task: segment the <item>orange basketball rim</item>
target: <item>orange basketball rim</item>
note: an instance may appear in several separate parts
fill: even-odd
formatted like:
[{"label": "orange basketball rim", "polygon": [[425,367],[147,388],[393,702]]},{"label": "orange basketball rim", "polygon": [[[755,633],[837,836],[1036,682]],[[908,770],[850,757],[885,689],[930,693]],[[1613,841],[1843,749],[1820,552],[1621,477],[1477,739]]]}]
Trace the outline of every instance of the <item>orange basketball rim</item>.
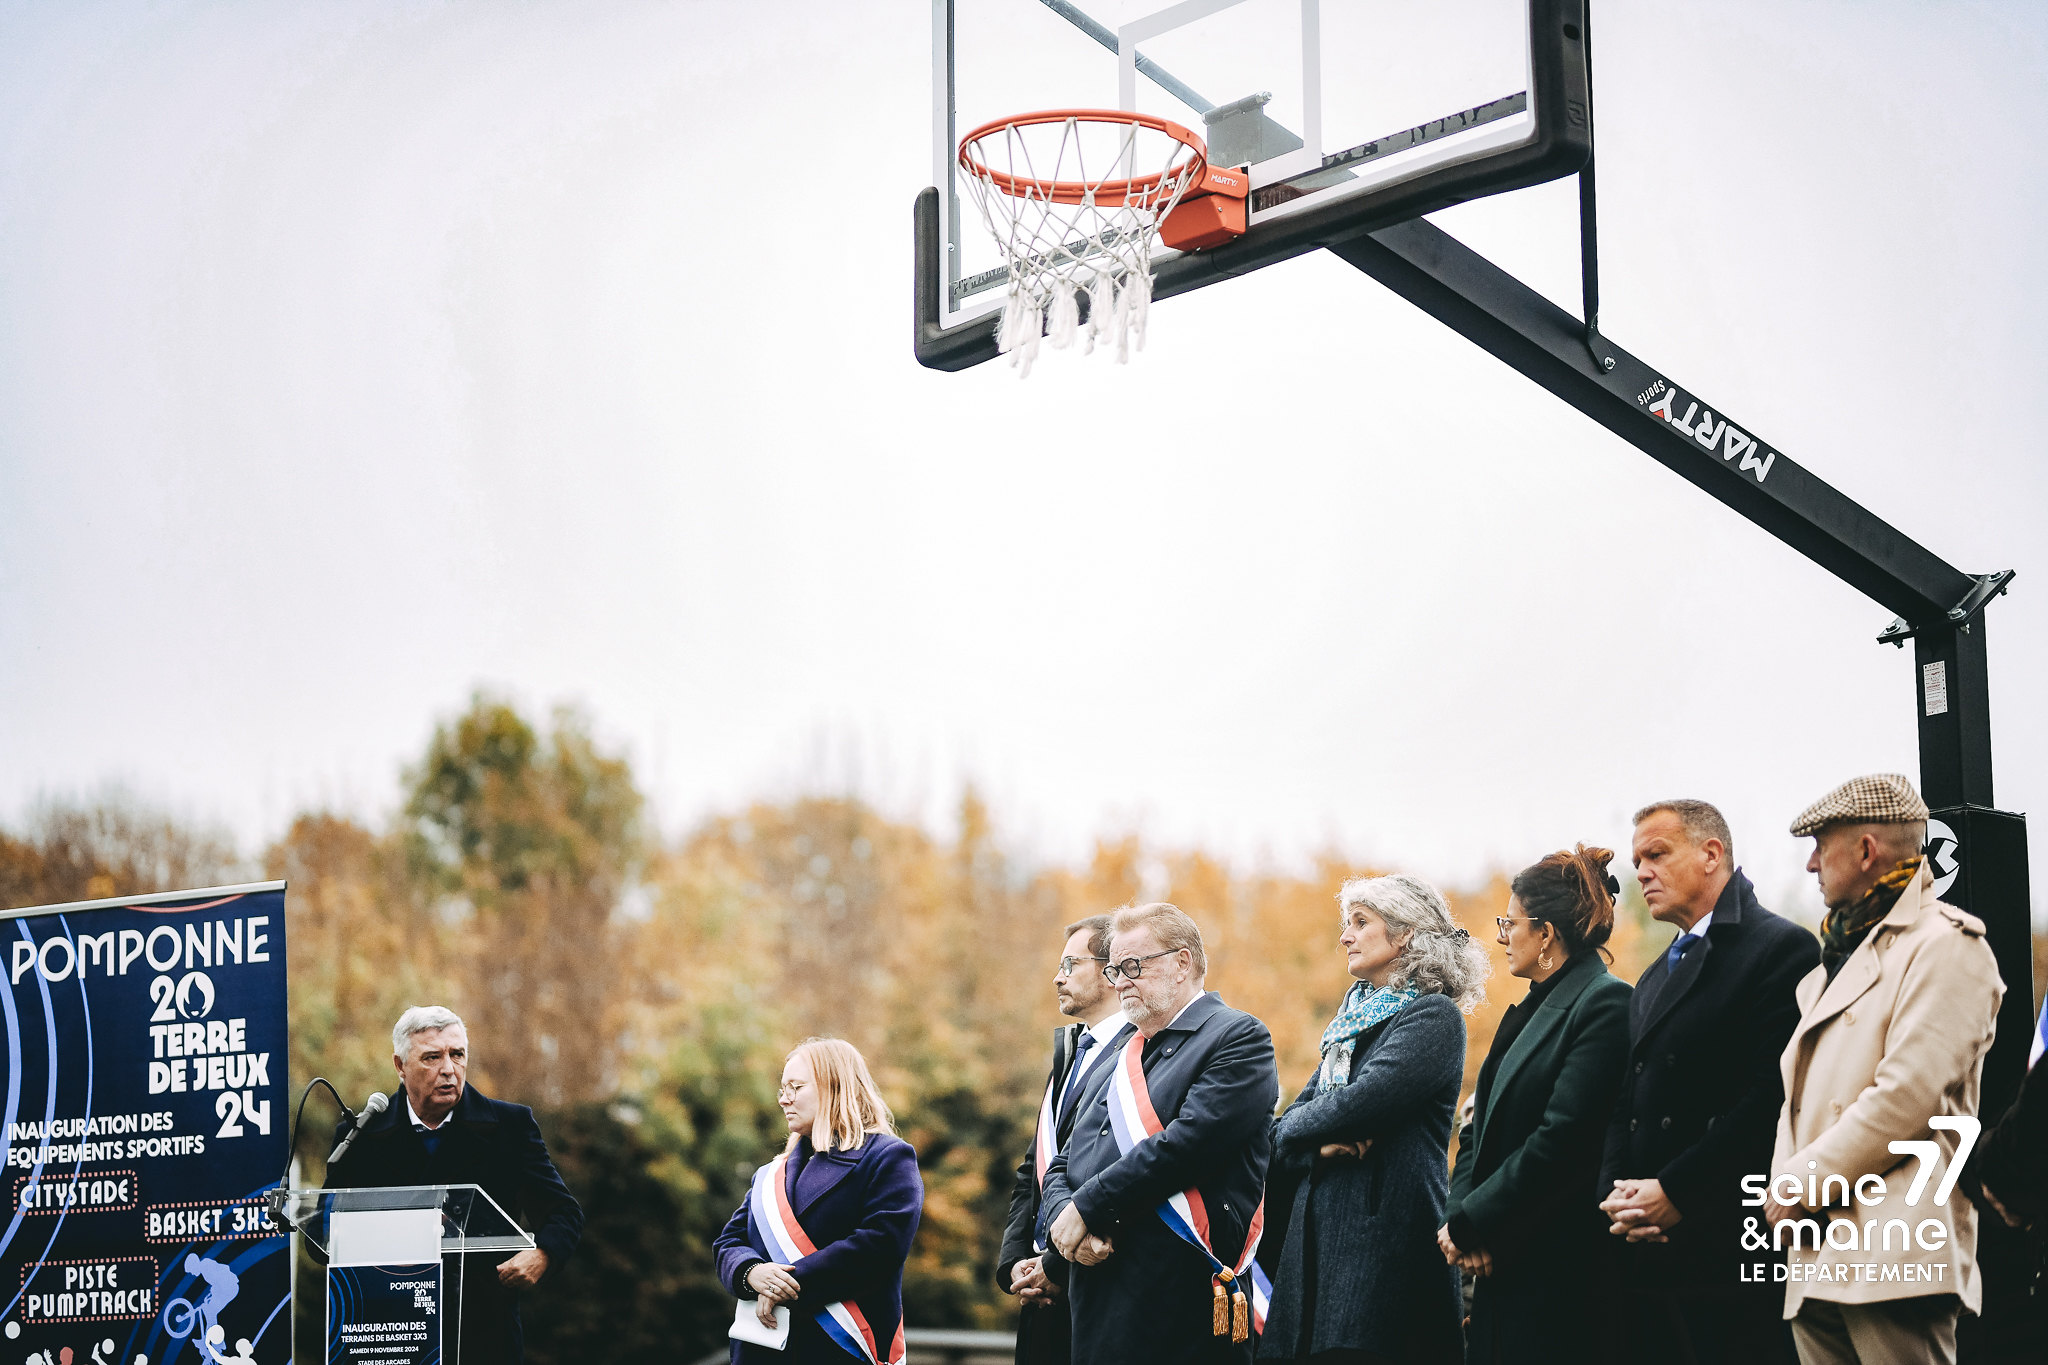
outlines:
[{"label": "orange basketball rim", "polygon": [[[1068,205],[1150,204],[1180,188],[1201,183],[1207,172],[1207,151],[1202,139],[1183,126],[1166,119],[1130,111],[1080,108],[1042,111],[993,120],[967,133],[959,145],[960,168],[1005,194]],[[1080,125],[1097,124],[1116,129],[1146,128],[1174,139],[1190,155],[1186,161],[1175,158],[1155,173],[1112,180],[1065,180],[1031,177],[991,165],[983,140],[1013,130],[1071,122]]]}]

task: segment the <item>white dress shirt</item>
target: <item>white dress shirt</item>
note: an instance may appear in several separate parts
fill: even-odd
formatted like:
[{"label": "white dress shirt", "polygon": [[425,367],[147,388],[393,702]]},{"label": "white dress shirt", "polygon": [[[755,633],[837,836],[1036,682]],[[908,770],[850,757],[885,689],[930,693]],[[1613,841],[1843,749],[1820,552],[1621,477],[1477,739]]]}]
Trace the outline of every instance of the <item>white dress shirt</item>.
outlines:
[{"label": "white dress shirt", "polygon": [[452,1119],[452,1108],[439,1123],[429,1124],[414,1110],[408,1095],[406,1099],[406,1106],[408,1118],[415,1129],[421,1131],[434,1131],[443,1126]]},{"label": "white dress shirt", "polygon": [[1078,1054],[1062,1092],[1055,1114],[1063,1113],[1070,1096],[1077,1091],[1082,1078],[1109,1049],[1110,1043],[1127,1022],[1119,1010],[1099,1022],[1087,1027],[1087,1031],[1094,1039],[1094,1044],[1087,1052]]}]

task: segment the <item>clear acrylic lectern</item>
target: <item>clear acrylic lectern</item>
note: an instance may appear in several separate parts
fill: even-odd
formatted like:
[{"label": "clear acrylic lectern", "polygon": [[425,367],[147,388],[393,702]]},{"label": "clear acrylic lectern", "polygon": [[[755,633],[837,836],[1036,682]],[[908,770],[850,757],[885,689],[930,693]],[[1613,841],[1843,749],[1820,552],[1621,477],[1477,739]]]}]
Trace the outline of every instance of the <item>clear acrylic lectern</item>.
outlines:
[{"label": "clear acrylic lectern", "polygon": [[[309,1239],[327,1261],[327,1361],[336,1365],[459,1365],[464,1253],[505,1253],[531,1249],[535,1242],[482,1188],[466,1184],[297,1190],[283,1197],[284,1221]],[[444,1333],[441,1323],[452,1314],[456,1328]],[[454,1257],[444,1275],[443,1257]]]}]

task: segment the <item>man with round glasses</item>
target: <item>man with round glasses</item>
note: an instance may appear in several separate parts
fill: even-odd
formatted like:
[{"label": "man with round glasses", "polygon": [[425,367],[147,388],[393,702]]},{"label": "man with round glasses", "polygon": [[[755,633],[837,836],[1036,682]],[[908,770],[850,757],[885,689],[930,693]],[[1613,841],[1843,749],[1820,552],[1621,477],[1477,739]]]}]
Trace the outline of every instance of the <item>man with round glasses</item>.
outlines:
[{"label": "man with round glasses", "polygon": [[1076,1365],[1144,1365],[1148,1362],[1242,1365],[1251,1359],[1259,1307],[1246,1303],[1279,1089],[1272,1038],[1263,1023],[1205,991],[1206,961],[1199,926],[1175,905],[1156,903],[1116,911],[1104,973],[1117,990],[1123,1015],[1134,1027],[1097,1070],[1080,1102],[1066,1147],[1053,1161],[1042,1192],[1052,1246],[1071,1263],[1068,1288]]},{"label": "man with round glasses", "polygon": [[1094,915],[1070,925],[1053,981],[1061,1014],[1078,1021],[1055,1030],[1053,1061],[1031,1150],[1019,1166],[996,1272],[998,1286],[1021,1300],[1015,1358],[1019,1365],[1066,1365],[1071,1357],[1071,1319],[1065,1299],[1068,1264],[1047,1245],[1040,1190],[1051,1161],[1070,1134],[1083,1092],[1101,1075],[1101,1061],[1111,1054],[1129,1027],[1121,1014],[1117,994],[1101,970],[1108,961],[1111,917]]}]

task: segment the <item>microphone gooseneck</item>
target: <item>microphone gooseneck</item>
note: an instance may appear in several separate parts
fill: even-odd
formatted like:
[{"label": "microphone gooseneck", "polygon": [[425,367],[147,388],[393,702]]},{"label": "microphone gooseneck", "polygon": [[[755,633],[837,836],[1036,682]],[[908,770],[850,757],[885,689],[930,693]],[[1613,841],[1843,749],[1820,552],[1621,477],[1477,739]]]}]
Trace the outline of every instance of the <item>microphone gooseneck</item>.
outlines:
[{"label": "microphone gooseneck", "polygon": [[297,1226],[286,1214],[286,1206],[290,1193],[287,1183],[303,1120],[305,1106],[315,1087],[325,1088],[347,1115],[346,1103],[335,1088],[326,1078],[316,1076],[310,1080],[301,1095],[292,1123],[287,1148],[286,1164],[276,1183],[267,1194],[267,1206],[274,1221],[297,1232]]},{"label": "microphone gooseneck", "polygon": [[327,1162],[330,1167],[340,1160],[360,1134],[365,1122],[374,1115],[384,1112],[389,1106],[389,1098],[381,1092],[372,1092],[360,1112],[349,1116],[349,1130],[329,1156]]}]

